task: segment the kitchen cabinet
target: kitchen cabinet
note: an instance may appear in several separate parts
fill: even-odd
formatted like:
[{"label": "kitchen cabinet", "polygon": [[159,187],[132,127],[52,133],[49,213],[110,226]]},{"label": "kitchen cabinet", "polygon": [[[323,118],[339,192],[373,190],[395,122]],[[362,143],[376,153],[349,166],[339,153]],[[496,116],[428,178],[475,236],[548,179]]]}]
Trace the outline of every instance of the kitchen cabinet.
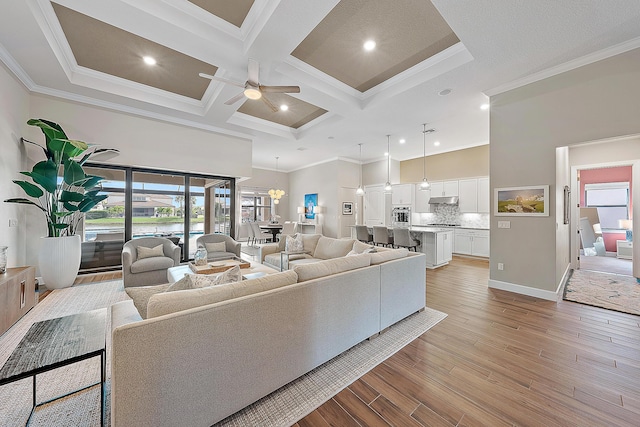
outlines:
[{"label": "kitchen cabinet", "polygon": [[35,288],[35,267],[20,267],[18,268],[8,268],[4,274],[0,274],[0,334],[4,333],[8,329],[34,306],[36,297]]},{"label": "kitchen cabinet", "polygon": [[431,189],[421,190],[419,185],[415,185],[414,210],[418,213],[427,213],[431,211],[430,205],[428,203],[431,196]]},{"label": "kitchen cabinet", "polygon": [[459,194],[458,180],[452,180],[450,181],[439,181],[431,182],[431,197],[445,197],[458,196]]},{"label": "kitchen cabinet", "polygon": [[473,213],[478,212],[478,179],[463,179],[458,181],[459,193],[459,211],[462,213]]},{"label": "kitchen cabinet", "polygon": [[365,191],[364,200],[364,224],[368,226],[381,225],[389,225],[391,221],[391,196],[384,191],[384,185],[371,185],[363,187]]},{"label": "kitchen cabinet", "polygon": [[413,201],[414,184],[400,184],[392,186],[392,205],[400,205],[411,206]]},{"label": "kitchen cabinet", "polygon": [[423,232],[422,236],[423,236],[421,244],[422,250],[427,255],[427,268],[431,269],[446,265],[452,258],[453,241],[454,237],[454,231],[445,230],[447,231],[427,232]]},{"label": "kitchen cabinet", "polygon": [[490,186],[488,177],[484,177],[482,178],[478,178],[477,193],[477,213],[490,213]]},{"label": "kitchen cabinet", "polygon": [[467,229],[456,229],[454,232],[454,242],[453,253],[483,257],[489,257],[489,230]]}]

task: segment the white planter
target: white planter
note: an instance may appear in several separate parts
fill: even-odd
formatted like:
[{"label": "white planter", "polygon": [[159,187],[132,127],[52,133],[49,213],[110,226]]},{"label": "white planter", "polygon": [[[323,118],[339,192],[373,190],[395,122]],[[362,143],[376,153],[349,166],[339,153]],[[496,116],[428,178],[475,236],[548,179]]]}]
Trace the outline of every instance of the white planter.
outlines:
[{"label": "white planter", "polygon": [[43,237],[39,255],[39,269],[45,285],[49,289],[57,289],[69,287],[73,284],[79,270],[81,259],[81,237],[77,236],[55,237]]}]

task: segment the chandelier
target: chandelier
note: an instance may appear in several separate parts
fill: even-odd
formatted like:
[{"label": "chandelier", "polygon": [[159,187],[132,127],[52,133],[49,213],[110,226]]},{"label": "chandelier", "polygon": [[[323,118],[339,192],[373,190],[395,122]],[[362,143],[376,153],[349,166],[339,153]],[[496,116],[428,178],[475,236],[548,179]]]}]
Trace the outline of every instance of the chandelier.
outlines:
[{"label": "chandelier", "polygon": [[[285,195],[285,191],[283,190],[277,189],[278,185],[278,179],[277,174],[276,176],[276,189],[271,188],[268,192],[269,195],[273,201],[274,204],[279,204],[281,197]],[[278,173],[278,161],[279,157],[276,157],[276,174]]]}]

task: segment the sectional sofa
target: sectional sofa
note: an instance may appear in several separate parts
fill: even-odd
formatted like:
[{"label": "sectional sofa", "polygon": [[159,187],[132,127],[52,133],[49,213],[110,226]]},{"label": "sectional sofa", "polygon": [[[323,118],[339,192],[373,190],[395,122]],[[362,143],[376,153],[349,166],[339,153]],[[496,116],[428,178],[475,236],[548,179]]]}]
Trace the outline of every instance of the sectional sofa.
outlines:
[{"label": "sectional sofa", "polygon": [[[364,253],[299,264],[290,270],[236,283],[156,294],[148,299],[146,319],[142,319],[131,299],[112,305],[111,392],[111,426],[209,426],[243,408],[364,340],[373,336],[405,317],[424,308],[426,295],[425,275],[426,265],[425,255],[404,250],[391,250],[378,253]],[[326,249],[348,246],[345,242],[323,241],[318,256]],[[351,241],[352,250],[363,244]]]}]

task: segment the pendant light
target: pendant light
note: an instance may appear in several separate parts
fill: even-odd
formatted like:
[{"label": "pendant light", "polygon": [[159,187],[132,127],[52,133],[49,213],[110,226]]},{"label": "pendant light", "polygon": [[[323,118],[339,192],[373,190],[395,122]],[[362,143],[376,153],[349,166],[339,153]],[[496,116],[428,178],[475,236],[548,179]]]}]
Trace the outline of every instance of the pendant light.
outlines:
[{"label": "pendant light", "polygon": [[[278,189],[277,190],[278,183],[278,179],[277,174],[276,177],[276,189],[271,188],[268,192],[269,195],[273,201],[274,204],[279,204],[280,200],[281,197],[285,195],[285,191]],[[279,157],[275,157],[276,161],[276,174],[278,173],[278,161]]]},{"label": "pendant light", "polygon": [[356,195],[360,196],[364,195],[364,192],[362,184],[362,143],[359,143],[359,156],[360,166],[359,181],[359,185],[356,191]]},{"label": "pendant light", "polygon": [[387,181],[385,184],[384,190],[387,192],[391,192],[392,191],[392,187],[390,181],[390,158],[391,160],[390,151],[390,135],[387,135],[388,149],[387,151],[388,155],[388,174]]},{"label": "pendant light", "polygon": [[426,123],[424,123],[423,126],[423,179],[420,185],[420,190],[427,190],[431,187],[426,177],[426,134],[427,132],[426,127]]}]

